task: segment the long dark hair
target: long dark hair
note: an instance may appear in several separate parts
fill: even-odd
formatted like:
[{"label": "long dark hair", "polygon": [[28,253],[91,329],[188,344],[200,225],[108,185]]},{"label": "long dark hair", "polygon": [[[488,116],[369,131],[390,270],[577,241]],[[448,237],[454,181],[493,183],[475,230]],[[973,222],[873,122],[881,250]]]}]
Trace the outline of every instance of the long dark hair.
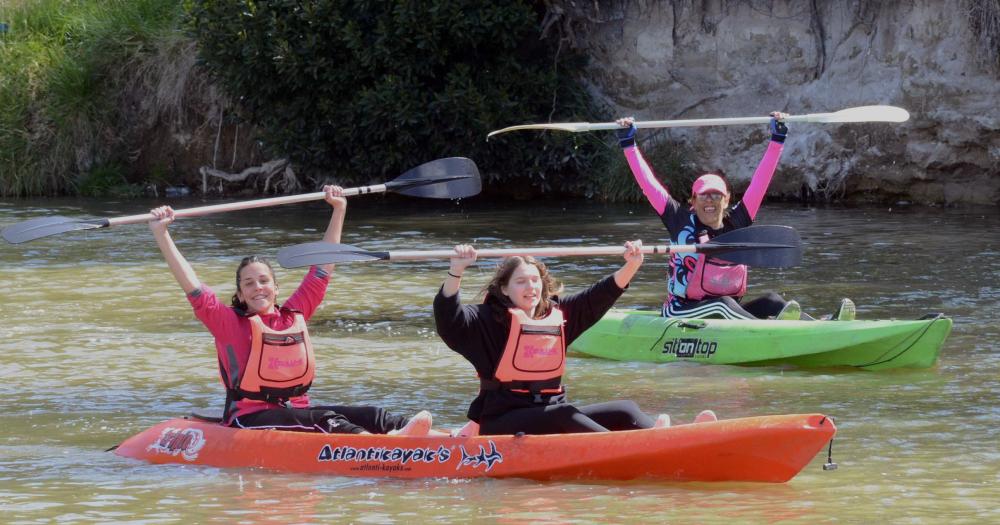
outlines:
[{"label": "long dark hair", "polygon": [[276,278],[272,267],[270,263],[266,258],[256,255],[252,255],[242,259],[236,271],[236,290],[231,299],[231,306],[235,309],[243,312],[247,311],[247,304],[238,298],[240,287],[240,276],[242,269],[251,264],[256,263],[264,264],[268,269],[274,284],[277,285]]},{"label": "long dark hair", "polygon": [[562,292],[564,286],[550,274],[544,264],[530,256],[512,256],[504,259],[499,265],[493,277],[481,292],[485,296],[484,303],[491,303],[491,298],[496,302],[492,303],[502,308],[502,318],[507,319],[506,309],[514,306],[512,302],[500,289],[508,284],[514,271],[523,264],[535,266],[539,273],[542,285],[540,301],[536,310],[532,315],[543,316],[549,313],[553,304],[550,298]]}]

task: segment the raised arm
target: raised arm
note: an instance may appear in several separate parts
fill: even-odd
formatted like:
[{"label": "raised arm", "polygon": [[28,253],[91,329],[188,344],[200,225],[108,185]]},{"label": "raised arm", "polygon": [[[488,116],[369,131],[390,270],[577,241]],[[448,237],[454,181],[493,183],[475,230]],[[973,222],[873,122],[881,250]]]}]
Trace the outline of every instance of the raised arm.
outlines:
[{"label": "raised arm", "polygon": [[[326,231],[322,240],[331,243],[340,243],[346,214],[347,200],[343,196],[343,189],[339,186],[328,185],[323,188],[325,201],[333,208],[332,214]],[[318,267],[328,274],[332,274],[334,268],[334,264],[329,264]]]},{"label": "raised arm", "polygon": [[623,128],[618,131],[619,143],[622,148],[632,173],[647,199],[659,215],[663,215],[670,198],[669,192],[656,178],[652,170],[642,155],[635,142],[636,129],[633,117],[627,117],[615,121]]},{"label": "raised arm", "polygon": [[636,240],[634,241],[629,241],[625,243],[625,249],[624,258],[626,262],[622,267],[614,273],[614,279],[619,288],[624,289],[626,288],[641,266],[644,260],[642,249],[642,240]]},{"label": "raised arm", "polygon": [[455,253],[450,260],[450,265],[447,276],[443,284],[442,293],[445,297],[452,297],[460,291],[461,279],[467,267],[475,262],[477,257],[476,250],[470,245],[457,245],[454,247]]},{"label": "raised arm", "polygon": [[625,264],[613,274],[602,279],[586,290],[560,298],[559,303],[566,316],[566,331],[567,343],[571,342],[600,319],[614,304],[623,293],[643,262],[642,244],[640,240],[625,242]]},{"label": "raised arm", "polygon": [[755,219],[780,159],[788,129],[784,121],[788,114],[778,112],[772,112],[769,127],[771,138],[767,149],[751,180],[750,184],[743,197],[742,201],[751,219]]},{"label": "raised arm", "polygon": [[153,209],[150,213],[156,218],[148,222],[158,246],[166,261],[171,272],[185,293],[188,294],[200,288],[201,284],[193,269],[177,248],[170,235],[168,229],[169,225],[174,221],[174,210],[167,205]]}]

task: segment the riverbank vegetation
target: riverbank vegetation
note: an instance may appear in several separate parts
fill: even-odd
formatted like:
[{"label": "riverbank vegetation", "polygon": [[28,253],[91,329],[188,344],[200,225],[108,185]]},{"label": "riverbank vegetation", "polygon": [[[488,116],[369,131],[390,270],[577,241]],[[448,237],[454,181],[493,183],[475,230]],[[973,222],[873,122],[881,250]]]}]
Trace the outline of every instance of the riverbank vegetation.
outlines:
[{"label": "riverbank vegetation", "polygon": [[485,142],[487,132],[516,122],[589,120],[598,116],[593,101],[576,76],[583,57],[563,47],[558,35],[542,38],[540,7],[524,2],[483,2],[468,0],[434,0],[427,2],[349,2],[318,0],[301,3],[238,1],[201,0],[189,2],[191,26],[206,67],[232,98],[240,100],[241,115],[262,127],[261,140],[272,155],[288,156],[304,173],[327,175],[343,184],[359,184],[396,175],[421,162],[444,156],[468,156],[477,162],[491,191],[529,196],[539,192],[586,194],[599,185],[590,174],[594,165],[605,165],[609,146],[598,137],[548,133],[510,134]]},{"label": "riverbank vegetation", "polygon": [[[429,159],[465,155],[479,163],[488,193],[526,197],[556,194],[615,200],[640,199],[611,134],[510,133],[485,142],[488,131],[523,122],[601,120],[612,118],[590,96],[577,75],[585,58],[573,51],[540,2],[478,2],[467,0],[436,0],[418,5],[386,2],[348,3],[331,0],[275,2],[192,0],[22,0],[0,10],[0,148],[0,195],[11,196],[68,194],[125,196],[183,184],[209,193],[209,186],[193,165],[240,169],[278,158],[290,158],[302,188],[313,187],[328,179],[347,186],[385,180]],[[219,167],[220,141],[231,145],[231,162]]]},{"label": "riverbank vegetation", "polygon": [[0,190],[4,196],[17,196],[70,193],[95,194],[139,191],[124,178],[128,159],[128,139],[123,135],[121,103],[129,86],[134,83],[144,58],[155,54],[168,40],[177,38],[177,29],[182,11],[176,0],[90,1],[24,0],[8,5],[0,14],[7,29],[0,37]]}]

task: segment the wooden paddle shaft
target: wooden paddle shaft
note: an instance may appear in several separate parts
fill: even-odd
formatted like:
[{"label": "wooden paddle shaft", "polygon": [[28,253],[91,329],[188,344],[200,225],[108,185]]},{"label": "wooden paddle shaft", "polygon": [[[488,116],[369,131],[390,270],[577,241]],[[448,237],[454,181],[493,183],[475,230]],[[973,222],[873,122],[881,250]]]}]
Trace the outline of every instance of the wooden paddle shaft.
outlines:
[{"label": "wooden paddle shaft", "polygon": [[[324,199],[324,192],[315,192],[303,194],[213,205],[185,209],[175,210],[175,216],[179,218],[200,216],[218,213],[298,203]],[[142,223],[153,219],[152,214],[134,215],[108,219],[108,226]],[[343,193],[345,197],[371,193],[383,193],[387,191],[385,183],[367,186],[345,189]]]},{"label": "wooden paddle shaft", "polygon": [[[573,247],[488,249],[477,250],[477,258],[492,258],[514,256],[526,256],[543,257],[566,256],[617,255],[624,255],[624,246]],[[389,251],[389,260],[394,261],[440,259],[448,259],[455,255],[454,250],[429,250],[425,251]],[[642,254],[691,253],[696,253],[696,245],[683,245],[669,246],[660,245],[656,246],[642,246]]]}]

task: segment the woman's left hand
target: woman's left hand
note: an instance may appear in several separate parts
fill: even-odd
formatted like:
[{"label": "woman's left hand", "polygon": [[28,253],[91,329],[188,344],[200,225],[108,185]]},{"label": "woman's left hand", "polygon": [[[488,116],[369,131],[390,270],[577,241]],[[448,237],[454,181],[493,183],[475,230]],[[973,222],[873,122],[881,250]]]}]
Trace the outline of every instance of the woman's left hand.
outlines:
[{"label": "woman's left hand", "polygon": [[335,209],[341,210],[345,209],[347,205],[347,201],[343,194],[343,188],[335,185],[325,185],[323,188],[325,201]]},{"label": "woman's left hand", "polygon": [[770,119],[769,130],[774,138],[779,139],[782,143],[788,132],[788,127],[784,121],[789,115],[786,113],[774,111],[770,113],[771,121]]},{"label": "woman's left hand", "polygon": [[627,263],[638,264],[642,264],[644,260],[644,256],[642,250],[642,240],[635,240],[633,241],[628,241],[624,244],[625,248],[624,257]]}]

